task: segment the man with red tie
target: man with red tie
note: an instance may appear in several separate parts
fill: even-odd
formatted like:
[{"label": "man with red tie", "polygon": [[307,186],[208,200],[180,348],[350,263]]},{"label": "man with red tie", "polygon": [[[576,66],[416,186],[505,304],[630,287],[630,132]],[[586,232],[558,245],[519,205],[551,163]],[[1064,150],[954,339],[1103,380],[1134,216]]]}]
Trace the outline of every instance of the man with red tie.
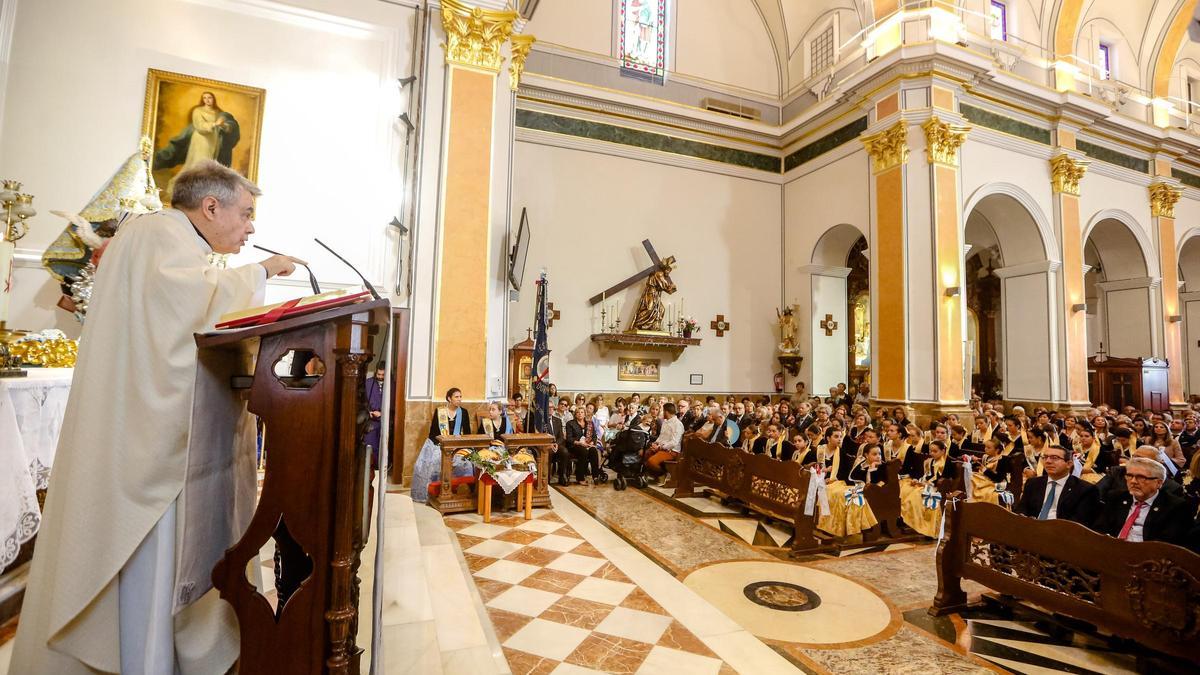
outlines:
[{"label": "man with red tie", "polygon": [[1125,476],[1127,492],[1118,494],[1108,501],[1094,529],[1126,541],[1161,541],[1171,543],[1182,543],[1191,523],[1188,501],[1161,490],[1165,477],[1165,468],[1158,462],[1142,457],[1134,457],[1127,462]]}]

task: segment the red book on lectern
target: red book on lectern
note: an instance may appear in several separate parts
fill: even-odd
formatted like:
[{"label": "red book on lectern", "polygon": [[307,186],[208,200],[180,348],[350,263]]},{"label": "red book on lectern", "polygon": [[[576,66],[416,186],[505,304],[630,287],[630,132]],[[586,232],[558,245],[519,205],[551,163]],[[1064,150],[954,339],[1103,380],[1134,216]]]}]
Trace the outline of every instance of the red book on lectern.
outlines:
[{"label": "red book on lectern", "polygon": [[225,314],[220,317],[220,322],[215,325],[216,329],[229,329],[273,323],[282,319],[311,313],[327,309],[356,303],[371,299],[372,295],[366,290],[355,292],[343,289],[294,299],[284,302]]}]

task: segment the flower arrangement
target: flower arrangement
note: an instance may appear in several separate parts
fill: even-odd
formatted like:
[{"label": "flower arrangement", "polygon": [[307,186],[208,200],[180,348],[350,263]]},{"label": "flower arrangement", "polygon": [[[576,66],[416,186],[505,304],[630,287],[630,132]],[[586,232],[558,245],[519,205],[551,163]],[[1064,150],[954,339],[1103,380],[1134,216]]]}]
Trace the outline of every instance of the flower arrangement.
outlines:
[{"label": "flower arrangement", "polygon": [[488,448],[477,448],[470,451],[459,451],[470,462],[481,471],[494,478],[498,472],[514,469],[524,471],[536,472],[536,459],[528,450],[523,448],[514,453],[509,453],[503,444],[495,442]]},{"label": "flower arrangement", "polygon": [[685,337],[689,337],[694,333],[698,332],[699,329],[699,325],[693,317],[687,316],[679,319],[680,328]]}]

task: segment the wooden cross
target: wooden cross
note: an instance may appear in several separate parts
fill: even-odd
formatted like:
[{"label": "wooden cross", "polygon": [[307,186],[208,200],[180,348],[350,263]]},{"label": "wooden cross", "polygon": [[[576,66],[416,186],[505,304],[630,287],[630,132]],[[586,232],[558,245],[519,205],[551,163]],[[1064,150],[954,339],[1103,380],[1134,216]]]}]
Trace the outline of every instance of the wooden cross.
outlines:
[{"label": "wooden cross", "polygon": [[547,321],[547,327],[552,327],[555,321],[561,317],[560,311],[556,309],[553,302],[549,302],[547,305],[548,312]]},{"label": "wooden cross", "polygon": [[675,264],[675,258],[671,256],[665,259],[660,259],[648,238],[641,242],[651,260],[652,265],[589,299],[589,305],[596,305],[603,301],[605,297],[609,297],[662,269],[666,269],[669,282],[669,273]]},{"label": "wooden cross", "polygon": [[731,323],[725,320],[724,314],[718,314],[715,320],[710,322],[710,329],[714,330],[717,337],[723,337],[724,333],[731,330]]},{"label": "wooden cross", "polygon": [[819,324],[820,328],[824,330],[826,336],[832,336],[834,331],[838,328],[838,323],[833,318],[832,314],[826,314],[824,319]]}]

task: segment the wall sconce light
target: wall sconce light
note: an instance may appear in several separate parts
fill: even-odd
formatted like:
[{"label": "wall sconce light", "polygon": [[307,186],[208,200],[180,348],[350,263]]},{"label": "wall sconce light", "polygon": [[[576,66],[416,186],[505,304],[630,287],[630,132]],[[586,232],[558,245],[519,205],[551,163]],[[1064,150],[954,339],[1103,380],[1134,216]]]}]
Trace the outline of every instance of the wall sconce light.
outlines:
[{"label": "wall sconce light", "polygon": [[1183,321],[1183,316],[1176,314],[1168,316],[1168,321],[1172,323],[1177,323]]},{"label": "wall sconce light", "polygon": [[1071,308],[1073,312],[1086,312],[1087,308],[1087,303],[1077,303],[1073,304]]},{"label": "wall sconce light", "polygon": [[947,298],[951,298],[960,295],[961,289],[959,286],[952,286],[945,289],[944,293]]}]

